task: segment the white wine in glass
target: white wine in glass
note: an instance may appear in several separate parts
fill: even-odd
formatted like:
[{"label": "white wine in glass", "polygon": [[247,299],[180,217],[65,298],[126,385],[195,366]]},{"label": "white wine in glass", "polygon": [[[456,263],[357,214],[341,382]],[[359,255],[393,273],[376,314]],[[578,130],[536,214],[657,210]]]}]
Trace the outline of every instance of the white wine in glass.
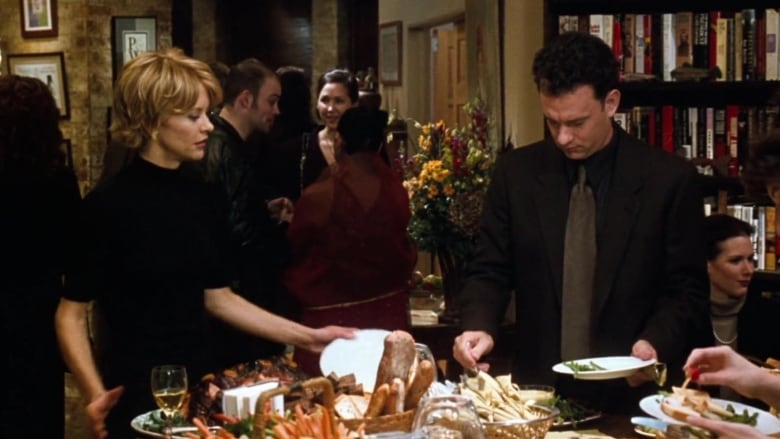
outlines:
[{"label": "white wine in glass", "polygon": [[177,365],[154,366],[151,373],[151,389],[157,406],[163,411],[167,418],[172,418],[181,408],[185,400],[188,387],[186,367]]}]

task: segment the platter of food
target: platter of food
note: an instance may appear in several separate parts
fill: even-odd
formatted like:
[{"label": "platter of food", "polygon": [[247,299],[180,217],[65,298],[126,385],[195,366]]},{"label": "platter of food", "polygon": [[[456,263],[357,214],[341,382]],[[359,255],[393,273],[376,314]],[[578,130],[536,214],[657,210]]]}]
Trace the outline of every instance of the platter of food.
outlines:
[{"label": "platter of food", "polygon": [[[157,438],[186,439],[185,433],[194,433],[199,430],[196,426],[188,422],[182,417],[178,415],[171,420],[172,432],[172,436],[166,436],[162,433],[165,425],[165,421],[161,415],[162,410],[157,409],[141,414],[132,419],[130,425],[133,430],[147,437]],[[219,427],[213,427],[214,431]]]},{"label": "platter of food", "polygon": [[561,374],[572,375],[575,379],[590,380],[603,380],[627,377],[644,368],[656,364],[656,359],[644,360],[629,356],[613,356],[609,357],[600,357],[561,362],[553,366],[553,371]]},{"label": "platter of food", "polygon": [[747,405],[732,401],[715,398],[711,398],[706,392],[696,390],[679,388],[674,387],[672,395],[651,395],[642,399],[639,404],[640,408],[647,414],[672,424],[685,424],[686,416],[702,416],[710,418],[753,425],[762,434],[770,435],[780,432],[780,419],[763,410]]},{"label": "platter of food", "polygon": [[596,410],[587,407],[575,401],[557,396],[549,403],[560,411],[551,428],[558,430],[563,429],[575,429],[584,424],[586,424],[601,418],[603,414]]},{"label": "platter of food", "polygon": [[378,329],[365,329],[355,332],[354,339],[336,339],[325,347],[320,358],[320,369],[325,377],[333,373],[339,376],[346,375],[353,373],[357,381],[363,385],[363,389],[367,392],[372,392],[374,388],[378,367],[384,351],[384,340],[391,332]]}]

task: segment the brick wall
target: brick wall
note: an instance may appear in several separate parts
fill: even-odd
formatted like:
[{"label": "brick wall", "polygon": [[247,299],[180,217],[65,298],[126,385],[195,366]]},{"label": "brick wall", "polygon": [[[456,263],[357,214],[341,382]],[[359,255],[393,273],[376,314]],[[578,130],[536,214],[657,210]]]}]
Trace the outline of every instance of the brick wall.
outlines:
[{"label": "brick wall", "polygon": [[[111,16],[155,16],[157,20],[157,47],[167,47],[171,45],[171,0],[58,0],[58,36],[50,38],[21,38],[20,0],[0,0],[0,8],[4,17],[0,32],[4,54],[17,54],[63,52],[70,113],[70,118],[62,121],[60,126],[66,139],[71,139],[75,170],[83,193],[87,192],[98,178],[102,165],[102,156],[107,137],[107,111],[112,99]],[[0,71],[8,72],[7,60]]]}]

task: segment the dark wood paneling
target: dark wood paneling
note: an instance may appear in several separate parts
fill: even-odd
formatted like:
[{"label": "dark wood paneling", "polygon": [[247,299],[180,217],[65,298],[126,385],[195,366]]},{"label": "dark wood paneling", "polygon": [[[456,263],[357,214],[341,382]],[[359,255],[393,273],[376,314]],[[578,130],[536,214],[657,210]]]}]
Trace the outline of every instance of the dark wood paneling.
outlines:
[{"label": "dark wood paneling", "polygon": [[218,30],[221,44],[217,49],[219,58],[230,65],[249,57],[256,57],[272,68],[287,65],[295,65],[311,72],[312,51],[311,28],[311,0],[301,1],[268,0],[261,2],[221,1],[217,3]]}]

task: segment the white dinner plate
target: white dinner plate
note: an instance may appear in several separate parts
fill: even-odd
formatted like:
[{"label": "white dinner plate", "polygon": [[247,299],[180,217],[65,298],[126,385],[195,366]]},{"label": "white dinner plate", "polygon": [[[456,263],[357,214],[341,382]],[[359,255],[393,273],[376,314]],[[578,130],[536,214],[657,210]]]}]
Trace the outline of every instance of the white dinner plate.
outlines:
[{"label": "white dinner plate", "polygon": [[391,333],[385,330],[375,329],[364,329],[356,332],[354,339],[336,339],[326,346],[320,357],[320,368],[325,377],[334,372],[339,376],[347,375],[353,372],[357,383],[362,384],[365,392],[373,392],[377,371],[384,349],[384,338]]},{"label": "white dinner plate", "polygon": [[553,371],[563,374],[572,375],[577,379],[588,380],[603,380],[627,377],[633,374],[638,370],[656,363],[656,359],[644,360],[629,356],[615,356],[611,357],[601,357],[573,360],[575,363],[590,365],[591,361],[605,370],[575,372],[562,362],[553,366]]},{"label": "white dinner plate", "polygon": [[[741,413],[746,409],[749,414],[758,413],[756,429],[763,434],[770,435],[780,432],[780,419],[763,410],[758,409],[751,406],[732,401],[715,398],[711,398],[712,402],[724,408],[730,403],[737,413]],[[664,396],[660,395],[651,395],[642,399],[639,404],[640,408],[647,414],[669,423],[680,424],[684,423],[664,413],[661,408],[660,404]],[[668,398],[670,403],[679,403],[679,399],[674,397]]]}]

